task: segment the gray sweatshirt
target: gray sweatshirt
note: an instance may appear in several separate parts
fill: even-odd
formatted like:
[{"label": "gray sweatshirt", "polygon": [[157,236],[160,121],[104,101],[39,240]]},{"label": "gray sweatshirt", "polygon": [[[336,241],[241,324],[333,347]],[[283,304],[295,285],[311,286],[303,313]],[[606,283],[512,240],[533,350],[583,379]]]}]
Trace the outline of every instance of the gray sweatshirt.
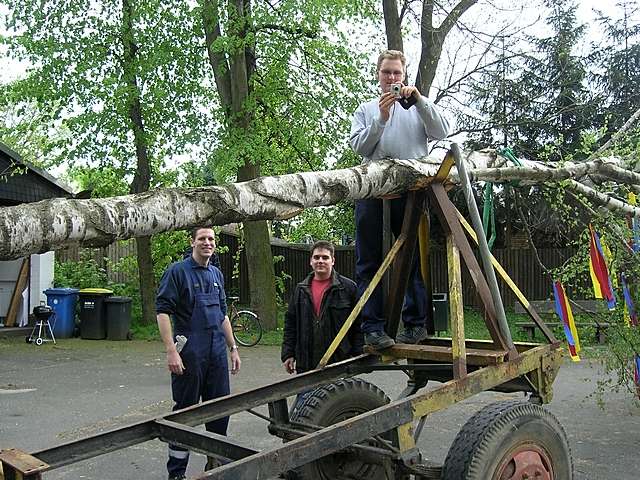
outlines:
[{"label": "gray sweatshirt", "polygon": [[438,140],[446,138],[451,129],[449,122],[440,112],[433,102],[422,96],[416,105],[407,110],[397,103],[392,106],[390,117],[386,123],[381,121],[377,99],[361,104],[353,115],[350,138],[350,143],[355,152],[363,157],[363,163],[387,158],[408,159],[424,158],[428,153],[428,139]]}]

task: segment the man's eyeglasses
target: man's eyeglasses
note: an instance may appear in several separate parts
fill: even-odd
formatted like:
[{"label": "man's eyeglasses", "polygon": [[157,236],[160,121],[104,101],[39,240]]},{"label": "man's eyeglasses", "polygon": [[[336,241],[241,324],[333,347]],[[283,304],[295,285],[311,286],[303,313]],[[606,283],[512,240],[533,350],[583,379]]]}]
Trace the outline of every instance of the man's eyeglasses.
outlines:
[{"label": "man's eyeglasses", "polygon": [[391,76],[400,77],[403,75],[403,71],[399,70],[392,70],[382,69],[384,70],[380,70],[380,73],[386,76]]}]

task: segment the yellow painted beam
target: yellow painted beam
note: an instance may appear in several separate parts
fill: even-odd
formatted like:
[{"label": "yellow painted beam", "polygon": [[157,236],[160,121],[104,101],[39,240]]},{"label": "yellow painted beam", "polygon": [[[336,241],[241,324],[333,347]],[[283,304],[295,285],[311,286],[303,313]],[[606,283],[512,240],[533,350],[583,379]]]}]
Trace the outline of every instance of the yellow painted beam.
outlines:
[{"label": "yellow painted beam", "polygon": [[404,424],[397,427],[398,439],[399,448],[400,452],[406,452],[412,450],[416,447],[415,440],[413,434],[413,422],[409,422],[411,423]]},{"label": "yellow painted beam", "polygon": [[455,159],[451,151],[448,151],[438,171],[433,179],[434,182],[442,183],[448,176],[451,169],[455,164]]},{"label": "yellow painted beam", "polygon": [[461,273],[460,254],[453,237],[450,233],[446,239],[448,267],[449,301],[452,336],[453,372],[456,379],[465,377],[467,373],[466,362],[466,353],[464,323],[464,312],[463,305]]}]

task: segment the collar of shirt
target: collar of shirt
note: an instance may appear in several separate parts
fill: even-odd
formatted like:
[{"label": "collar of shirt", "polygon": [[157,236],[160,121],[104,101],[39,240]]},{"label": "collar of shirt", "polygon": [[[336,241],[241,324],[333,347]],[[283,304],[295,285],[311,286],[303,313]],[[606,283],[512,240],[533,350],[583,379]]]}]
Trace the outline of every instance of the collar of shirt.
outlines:
[{"label": "collar of shirt", "polygon": [[198,268],[202,268],[210,270],[212,269],[212,265],[210,260],[206,267],[203,266],[196,262],[192,256],[191,255],[188,259],[190,266],[194,269]]}]

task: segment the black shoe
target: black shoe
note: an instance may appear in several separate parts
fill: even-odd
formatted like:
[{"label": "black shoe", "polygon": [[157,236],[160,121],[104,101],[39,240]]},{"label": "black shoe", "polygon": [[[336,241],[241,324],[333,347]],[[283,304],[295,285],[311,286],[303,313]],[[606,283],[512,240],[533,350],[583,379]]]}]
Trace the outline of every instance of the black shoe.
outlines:
[{"label": "black shoe", "polygon": [[186,480],[186,476],[183,474],[178,474],[176,475],[170,475],[168,478],[168,480]]},{"label": "black shoe", "polygon": [[416,344],[427,338],[428,336],[427,330],[423,327],[417,326],[414,327],[406,326],[403,331],[397,335],[396,340],[398,343],[409,344]]},{"label": "black shoe", "polygon": [[396,342],[383,331],[380,332],[375,332],[365,333],[364,338],[365,344],[378,351],[386,349],[392,347]]}]

